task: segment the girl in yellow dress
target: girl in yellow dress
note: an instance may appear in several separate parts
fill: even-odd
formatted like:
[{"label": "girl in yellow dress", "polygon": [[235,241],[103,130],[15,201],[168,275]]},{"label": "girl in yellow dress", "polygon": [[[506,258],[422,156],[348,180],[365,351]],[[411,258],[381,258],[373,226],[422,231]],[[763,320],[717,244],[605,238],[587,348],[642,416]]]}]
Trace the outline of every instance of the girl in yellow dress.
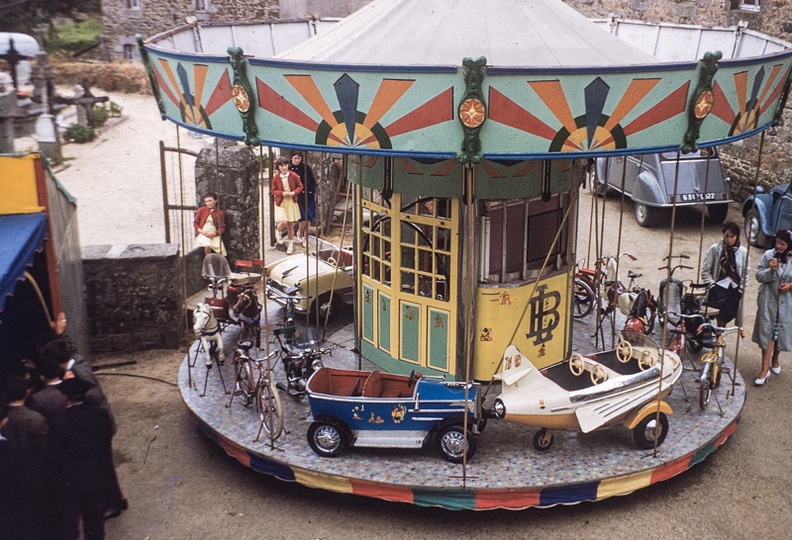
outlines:
[{"label": "girl in yellow dress", "polygon": [[194,221],[194,227],[196,234],[195,245],[204,247],[205,255],[213,251],[223,256],[227,255],[226,249],[222,240],[222,235],[226,229],[225,213],[217,207],[218,203],[218,197],[216,193],[207,193],[204,197],[204,202],[206,206],[198,208]]}]

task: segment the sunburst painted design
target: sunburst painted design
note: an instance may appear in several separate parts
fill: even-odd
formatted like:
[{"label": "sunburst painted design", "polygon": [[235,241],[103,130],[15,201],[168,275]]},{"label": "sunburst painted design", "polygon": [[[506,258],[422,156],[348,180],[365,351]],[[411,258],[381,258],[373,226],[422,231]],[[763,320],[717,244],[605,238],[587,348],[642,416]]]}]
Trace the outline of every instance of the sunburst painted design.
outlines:
[{"label": "sunburst painted design", "polygon": [[648,109],[625,126],[623,121],[641,105],[646,107],[645,100],[661,79],[633,79],[612,109],[610,114],[605,113],[607,103],[613,99],[612,90],[602,78],[596,77],[584,89],[583,97],[584,113],[575,116],[571,103],[580,102],[579,98],[569,99],[559,80],[531,81],[527,83],[559,123],[551,126],[523,108],[494,87],[489,88],[489,119],[525,132],[548,140],[550,152],[609,150],[627,147],[627,137],[635,134],[684,112],[687,83],[657,102],[650,104]]},{"label": "sunburst painted design", "polygon": [[748,71],[737,72],[733,74],[734,93],[737,103],[730,103],[722,86],[717,81],[713,88],[714,102],[710,114],[730,125],[729,136],[739,135],[757,128],[760,118],[776,101],[782,92],[789,72],[782,72],[783,65],[775,64],[767,77],[763,66],[758,70],[751,81]]},{"label": "sunburst painted design", "polygon": [[175,73],[167,59],[159,59],[162,71],[153,66],[158,83],[163,93],[180,111],[181,119],[184,123],[211,130],[212,128],[210,119],[211,115],[228,102],[232,100],[232,87],[228,71],[224,70],[212,89],[208,99],[204,99],[207,93],[209,74],[209,65],[197,64],[192,65],[193,74],[191,83],[187,70],[182,63],[177,63]]},{"label": "sunburst painted design", "polygon": [[286,96],[274,90],[262,80],[256,79],[259,101],[259,107],[291,123],[316,133],[314,142],[319,145],[356,148],[391,149],[391,138],[407,133],[423,129],[453,119],[453,89],[450,88],[385,126],[380,121],[406,93],[415,81],[403,79],[383,79],[376,92],[367,111],[358,110],[364,89],[348,74],[342,74],[332,86],[339,109],[333,110],[312,75],[289,75],[283,76],[311,109],[303,110]]}]

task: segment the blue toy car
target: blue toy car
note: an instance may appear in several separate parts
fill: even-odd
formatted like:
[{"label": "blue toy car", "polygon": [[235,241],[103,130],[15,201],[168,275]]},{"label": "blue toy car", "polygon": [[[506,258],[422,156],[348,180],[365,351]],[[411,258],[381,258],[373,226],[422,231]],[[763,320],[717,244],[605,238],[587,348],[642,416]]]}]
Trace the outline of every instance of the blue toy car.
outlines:
[{"label": "blue toy car", "polygon": [[[485,426],[478,383],[448,382],[436,377],[422,377],[414,372],[409,377],[387,373],[345,370],[324,367],[313,374],[307,384],[308,397],[312,413],[307,436],[310,447],[321,457],[335,457],[349,446],[384,448],[419,448],[433,440],[440,455],[452,463],[461,463],[464,457],[472,458],[477,448],[477,437]],[[464,424],[467,410],[467,434]]]},{"label": "blue toy car", "polygon": [[750,244],[759,247],[771,247],[772,239],[775,232],[780,229],[792,229],[792,182],[774,187],[767,193],[763,187],[758,187],[756,195],[749,196],[743,203],[742,212],[745,219],[744,226],[745,236]]}]

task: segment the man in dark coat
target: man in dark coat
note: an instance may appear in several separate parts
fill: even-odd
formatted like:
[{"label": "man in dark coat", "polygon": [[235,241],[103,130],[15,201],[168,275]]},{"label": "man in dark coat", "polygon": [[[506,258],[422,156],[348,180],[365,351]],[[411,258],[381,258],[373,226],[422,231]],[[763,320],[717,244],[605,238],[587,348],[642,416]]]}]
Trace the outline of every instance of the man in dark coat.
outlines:
[{"label": "man in dark coat", "polygon": [[71,378],[62,382],[57,388],[65,395],[66,411],[53,419],[51,436],[54,459],[63,502],[62,511],[64,538],[77,539],[79,520],[82,518],[85,539],[103,539],[105,513],[117,490],[117,480],[113,462],[111,444],[113,433],[112,421],[107,411],[97,406],[84,403],[86,393],[92,388],[91,384],[79,378]]},{"label": "man in dark coat", "polygon": [[[17,540],[24,537],[24,496],[26,483],[23,452],[20,448],[0,434],[0,540]],[[0,401],[0,433],[8,421],[7,416],[7,407]]]},{"label": "man in dark coat", "polygon": [[63,395],[58,391],[58,387],[62,382],[62,378],[64,374],[63,370],[57,362],[53,360],[43,361],[39,367],[39,374],[45,386],[40,390],[32,394],[27,400],[26,405],[32,409],[40,413],[50,422],[64,411],[66,407],[63,399]]}]

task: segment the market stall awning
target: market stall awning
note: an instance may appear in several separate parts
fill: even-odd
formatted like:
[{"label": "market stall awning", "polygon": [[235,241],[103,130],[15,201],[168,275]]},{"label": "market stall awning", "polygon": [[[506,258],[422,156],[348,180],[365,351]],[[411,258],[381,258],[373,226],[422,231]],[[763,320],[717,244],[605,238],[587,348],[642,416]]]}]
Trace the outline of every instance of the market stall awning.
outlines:
[{"label": "market stall awning", "polygon": [[42,249],[47,230],[47,215],[43,213],[0,215],[0,228],[3,232],[3,240],[0,244],[0,311],[2,311],[7,297],[13,294],[18,280],[23,279],[27,267],[32,264],[35,252]]}]

